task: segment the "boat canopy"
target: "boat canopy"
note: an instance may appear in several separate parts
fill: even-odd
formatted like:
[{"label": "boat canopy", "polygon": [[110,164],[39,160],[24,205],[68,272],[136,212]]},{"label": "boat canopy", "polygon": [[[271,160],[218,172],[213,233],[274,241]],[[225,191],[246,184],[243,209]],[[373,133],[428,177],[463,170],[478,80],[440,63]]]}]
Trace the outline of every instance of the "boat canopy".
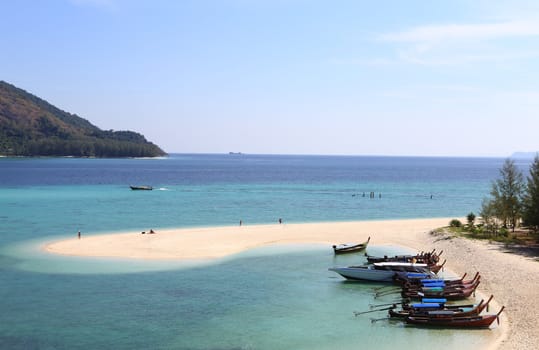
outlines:
[{"label": "boat canopy", "polygon": [[431,283],[445,283],[445,281],[441,279],[421,279],[420,282],[424,284]]},{"label": "boat canopy", "polygon": [[406,276],[410,278],[424,278],[429,276],[428,274],[422,273],[413,273],[409,272],[411,273],[406,273]]},{"label": "boat canopy", "polygon": [[422,301],[424,303],[446,303],[447,301],[447,299],[445,298],[423,298]]},{"label": "boat canopy", "polygon": [[430,283],[422,283],[423,286],[427,288],[434,287],[443,287],[445,286],[445,282],[441,281],[442,282]]}]

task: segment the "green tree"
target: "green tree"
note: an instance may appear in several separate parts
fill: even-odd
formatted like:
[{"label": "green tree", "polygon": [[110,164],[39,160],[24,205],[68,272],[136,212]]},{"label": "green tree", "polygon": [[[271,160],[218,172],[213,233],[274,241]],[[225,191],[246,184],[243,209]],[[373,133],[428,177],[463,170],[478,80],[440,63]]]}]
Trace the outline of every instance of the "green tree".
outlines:
[{"label": "green tree", "polygon": [[474,213],[472,212],[470,212],[467,216],[467,221],[470,228],[471,226],[471,229],[474,225],[475,219],[476,217]]},{"label": "green tree", "polygon": [[509,159],[506,159],[503,166],[500,170],[500,178],[493,182],[491,193],[496,215],[496,217],[502,220],[504,228],[507,228],[508,224],[512,227],[513,233],[522,214],[522,200],[525,186],[522,173],[517,168],[513,160]]},{"label": "green tree", "polygon": [[530,168],[529,176],[527,178],[526,193],[524,197],[523,220],[526,225],[533,227],[536,232],[539,227],[539,154],[537,154]]},{"label": "green tree", "polygon": [[457,228],[462,227],[462,223],[457,219],[452,219],[449,224],[450,227],[455,227]]},{"label": "green tree", "polygon": [[490,233],[496,233],[497,229],[496,214],[496,210],[493,201],[489,199],[485,198],[482,202],[481,210],[479,214],[485,226],[485,230]]}]

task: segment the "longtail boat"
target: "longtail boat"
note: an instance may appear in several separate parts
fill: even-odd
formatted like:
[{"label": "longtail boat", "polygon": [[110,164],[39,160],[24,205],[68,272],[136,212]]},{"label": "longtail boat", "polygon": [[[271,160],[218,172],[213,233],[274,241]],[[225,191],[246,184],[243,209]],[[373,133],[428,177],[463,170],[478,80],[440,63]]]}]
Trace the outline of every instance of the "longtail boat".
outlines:
[{"label": "longtail boat", "polygon": [[397,255],[389,257],[387,256],[382,257],[370,256],[365,253],[368,263],[383,262],[413,262],[431,264],[435,264],[439,261],[439,257],[444,252],[442,251],[436,255],[435,250],[426,253],[422,252],[418,254],[414,255]]},{"label": "longtail boat", "polygon": [[366,241],[362,243],[355,243],[357,244],[352,243],[335,245],[332,246],[335,254],[342,254],[358,252],[364,250],[367,246],[370,241],[370,237],[368,237],[367,241]]},{"label": "longtail boat", "polygon": [[[492,294],[485,304],[483,299],[476,305],[447,305],[444,303],[426,303],[404,304],[402,306],[402,310],[395,310],[395,308],[388,310],[390,317],[403,318],[411,316],[417,317],[424,316],[430,317],[443,316],[466,317],[476,316],[486,309],[493,297]],[[464,309],[472,307],[471,309],[465,311]]]},{"label": "longtail boat", "polygon": [[475,291],[480,282],[478,279],[476,282],[469,287],[451,289],[451,288],[439,290],[427,290],[423,291],[413,290],[408,291],[406,290],[402,290],[401,295],[404,298],[409,298],[413,299],[416,298],[445,298],[451,300],[455,300],[464,299],[471,296]]},{"label": "longtail boat", "polygon": [[488,328],[497,319],[499,324],[499,316],[504,309],[503,305],[498,313],[493,315],[472,316],[464,317],[460,317],[452,315],[447,316],[443,315],[435,316],[409,316],[404,319],[406,323],[420,326],[450,328]]},{"label": "longtail boat", "polygon": [[453,300],[463,299],[470,296],[476,289],[480,282],[478,277],[475,281],[470,284],[452,284],[446,285],[442,282],[425,284],[420,285],[408,284],[401,286],[400,290],[396,290],[395,288],[388,290],[383,290],[376,293],[377,297],[396,293],[400,293],[403,298],[415,299],[426,298],[445,298]]},{"label": "longtail boat", "polygon": [[397,284],[406,285],[404,284],[420,285],[427,284],[425,283],[442,282],[446,285],[459,284],[472,284],[477,278],[481,278],[479,272],[477,272],[472,280],[463,280],[467,276],[466,272],[461,278],[455,279],[449,279],[429,278],[420,275],[401,273],[396,273],[394,281]]},{"label": "longtail boat", "polygon": [[419,284],[415,283],[406,283],[401,286],[404,291],[410,291],[433,292],[438,292],[448,290],[452,290],[467,289],[472,287],[477,284],[480,280],[480,276],[478,274],[473,280],[454,283],[447,283],[442,280],[437,281],[436,279],[425,280]]}]

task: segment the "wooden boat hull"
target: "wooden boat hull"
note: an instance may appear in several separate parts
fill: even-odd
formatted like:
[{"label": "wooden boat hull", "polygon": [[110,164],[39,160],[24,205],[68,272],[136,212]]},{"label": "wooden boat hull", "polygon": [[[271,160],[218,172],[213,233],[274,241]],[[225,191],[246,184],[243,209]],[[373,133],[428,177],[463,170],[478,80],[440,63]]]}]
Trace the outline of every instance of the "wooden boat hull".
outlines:
[{"label": "wooden boat hull", "polygon": [[454,328],[488,328],[496,319],[498,315],[483,315],[485,316],[463,317],[462,318],[456,317],[420,317],[410,316],[405,319],[406,323],[411,324],[423,326],[433,327]]},{"label": "wooden boat hull", "polygon": [[434,265],[439,261],[439,256],[442,254],[434,254],[434,250],[433,252],[416,254],[417,255],[400,255],[379,257],[366,255],[368,263],[385,262],[411,262],[424,263]]},{"label": "wooden boat hull", "polygon": [[333,245],[334,253],[337,254],[343,254],[354,253],[362,251],[366,248],[370,240],[370,236],[367,241],[362,243],[356,244],[347,244]]},{"label": "wooden boat hull", "polygon": [[403,305],[402,310],[389,309],[389,317],[399,318],[403,318],[411,316],[420,317],[450,316],[457,317],[469,317],[478,316],[481,312],[487,308],[493,297],[492,294],[485,304],[482,299],[481,302],[475,306],[472,306],[471,310],[464,311],[464,308],[470,307],[470,305],[462,305],[446,306],[443,302],[437,306],[427,307],[431,304],[420,304],[421,307],[415,307],[412,305]]},{"label": "wooden boat hull", "polygon": [[505,307],[503,306],[497,314],[493,315],[474,316],[466,317],[449,316],[441,315],[435,316],[429,315],[428,317],[420,316],[410,316],[405,318],[406,323],[420,326],[444,328],[489,328],[492,323],[499,318],[499,316],[503,311]]}]

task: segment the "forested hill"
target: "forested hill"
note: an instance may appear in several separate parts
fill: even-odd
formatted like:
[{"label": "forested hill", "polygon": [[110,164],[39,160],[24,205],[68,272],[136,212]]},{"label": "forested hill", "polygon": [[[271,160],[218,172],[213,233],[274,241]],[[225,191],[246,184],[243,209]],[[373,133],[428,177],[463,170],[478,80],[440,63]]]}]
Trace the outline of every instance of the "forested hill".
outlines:
[{"label": "forested hill", "polygon": [[156,145],[147,141],[143,135],[130,131],[104,131],[93,125],[89,121],[78,116],[61,110],[45,101],[25,91],[3,81],[0,81],[0,155],[15,156],[64,156],[87,157],[153,157],[165,155],[165,152]]}]

